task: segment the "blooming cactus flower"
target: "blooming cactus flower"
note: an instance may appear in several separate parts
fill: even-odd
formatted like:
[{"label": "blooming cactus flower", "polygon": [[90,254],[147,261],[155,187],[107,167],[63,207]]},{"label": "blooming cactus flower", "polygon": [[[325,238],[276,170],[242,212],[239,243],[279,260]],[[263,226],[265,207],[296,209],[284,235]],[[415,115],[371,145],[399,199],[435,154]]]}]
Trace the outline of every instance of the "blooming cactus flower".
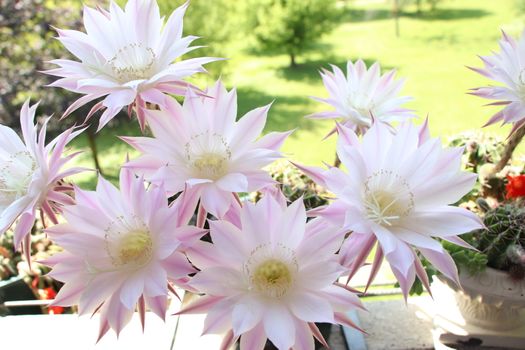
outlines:
[{"label": "blooming cactus flower", "polygon": [[256,204],[246,202],[240,210],[241,228],[225,220],[209,221],[212,243],[201,241],[186,251],[191,262],[201,270],[188,284],[206,295],[179,313],[194,313],[207,312],[203,333],[227,333],[222,349],[226,349],[240,337],[240,348],[253,350],[262,349],[268,337],[278,349],[314,349],[313,335],[324,342],[314,322],[337,323],[354,326],[344,313],[361,305],[358,297],[344,286],[334,283],[345,269],[338,262],[336,253],[344,237],[344,232],[320,219],[316,219],[306,223],[306,214],[302,197],[287,207],[267,194]]},{"label": "blooming cactus flower", "polygon": [[74,201],[63,192],[73,189],[61,182],[64,178],[84,170],[77,167],[63,170],[63,166],[78,153],[62,157],[65,146],[82,130],[75,131],[68,129],[46,145],[45,142],[47,119],[38,134],[34,120],[38,104],[30,106],[28,100],[23,104],[20,114],[20,118],[23,140],[9,127],[0,125],[0,234],[14,226],[14,246],[23,249],[29,259],[30,249],[30,232],[34,224],[37,210],[40,210],[44,225],[46,216],[54,223],[58,222],[55,213],[65,204],[70,204]]},{"label": "blooming cactus flower", "polygon": [[330,98],[313,98],[330,105],[336,110],[314,113],[308,117],[316,119],[331,119],[342,118],[344,125],[362,134],[372,125],[373,119],[387,123],[406,119],[414,116],[409,109],[400,107],[412,98],[408,97],[397,96],[404,83],[403,80],[394,80],[395,73],[394,69],[380,77],[380,65],[376,62],[367,70],[366,65],[362,60],[358,60],[355,64],[350,61],[347,62],[347,76],[336,66],[332,64],[333,72],[324,70],[321,74],[325,87],[328,91]]},{"label": "blooming cactus flower", "polygon": [[[84,7],[84,25],[87,33],[71,30],[57,30],[59,35],[58,39],[81,62],[64,59],[50,61],[60,67],[45,72],[62,78],[50,85],[60,87],[85,95],[73,103],[65,113],[67,115],[86,103],[104,97],[103,101],[96,104],[89,115],[100,109],[106,108],[100,119],[99,130],[124,107],[136,102],[138,106],[145,106],[145,102],[161,105],[165,103],[165,93],[184,94],[187,84],[181,80],[195,73],[205,71],[202,65],[217,60],[216,58],[196,58],[173,63],[178,57],[198,47],[189,47],[195,36],[182,37],[183,18],[188,2],[175,10],[164,26],[156,0],[129,0],[123,10],[111,0],[109,11]],[[145,124],[144,116],[139,108],[137,116],[143,129]]]},{"label": "blooming cactus flower", "polygon": [[378,245],[369,282],[373,280],[385,256],[406,296],[417,274],[427,288],[428,280],[421,263],[413,248],[417,249],[424,257],[446,276],[457,281],[457,269],[450,256],[432,236],[467,246],[457,235],[483,226],[478,216],[468,210],[448,205],[454,203],[471,190],[476,178],[475,174],[460,171],[462,148],[443,149],[439,139],[430,138],[426,122],[419,130],[411,123],[402,124],[394,135],[385,124],[378,123],[373,125],[360,141],[351,129],[338,124],[339,137],[336,152],[349,173],[335,167],[325,171],[309,168],[302,168],[337,196],[336,200],[327,207],[312,210],[311,215],[318,215],[352,232],[341,249],[342,264],[350,268],[350,277],[360,268],[378,240]]},{"label": "blooming cactus flower", "polygon": [[495,53],[491,56],[479,56],[486,67],[483,68],[468,67],[477,73],[504,85],[502,86],[491,86],[472,89],[471,94],[492,100],[498,101],[490,104],[492,105],[504,105],[505,107],[490,118],[485,126],[501,121],[505,124],[509,123],[513,123],[511,134],[525,124],[525,63],[522,58],[525,47],[525,31],[518,41],[503,32],[503,37],[499,42],[501,53]]},{"label": "blooming cactus flower", "polygon": [[509,199],[514,198],[525,197],[525,175],[517,175],[515,176],[507,176],[508,183],[506,185],[506,198]]},{"label": "blooming cactus flower", "polygon": [[120,191],[100,176],[96,191],[85,191],[75,188],[76,205],[64,206],[63,213],[65,222],[46,230],[50,238],[65,250],[55,255],[43,262],[53,268],[49,275],[55,279],[65,283],[52,305],[66,306],[78,304],[80,314],[89,314],[100,309],[101,316],[99,340],[111,327],[118,333],[129,322],[137,304],[144,323],[144,311],[146,305],[161,318],[165,318],[168,290],[168,279],[175,281],[195,271],[182,252],[205,232],[200,229],[186,225],[193,213],[193,205],[183,194],[169,207],[163,186],[145,189],[143,179],[135,177],[129,169],[122,169],[120,175]]},{"label": "blooming cactus flower", "polygon": [[174,99],[170,100],[166,109],[159,111],[147,110],[148,122],[155,138],[137,137],[123,137],[122,139],[141,152],[143,156],[129,162],[126,166],[144,174],[146,179],[154,183],[163,183],[168,191],[175,193],[186,188],[200,198],[204,209],[217,217],[222,217],[234,199],[232,192],[247,192],[254,191],[274,182],[262,168],[281,156],[278,150],[290,132],[273,132],[257,140],[265,125],[269,106],[258,108],[249,112],[236,123],[237,107],[236,94],[235,90],[228,92],[219,81],[215,86],[205,93],[210,97],[198,96],[189,90],[182,107]]}]

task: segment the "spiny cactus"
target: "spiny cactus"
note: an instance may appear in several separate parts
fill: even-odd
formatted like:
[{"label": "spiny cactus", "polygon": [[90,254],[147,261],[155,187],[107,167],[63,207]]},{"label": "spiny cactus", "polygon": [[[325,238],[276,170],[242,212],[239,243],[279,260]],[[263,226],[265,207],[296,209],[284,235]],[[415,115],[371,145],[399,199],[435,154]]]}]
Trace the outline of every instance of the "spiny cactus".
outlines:
[{"label": "spiny cactus", "polygon": [[[307,210],[328,204],[327,198],[331,196],[319,185],[318,185],[307,176],[300,171],[288,161],[277,161],[268,168],[269,173],[276,182],[280,184],[281,190],[289,201],[294,201],[300,197],[303,196],[304,203]],[[259,194],[255,199],[259,200]]]},{"label": "spiny cactus", "polygon": [[525,277],[525,207],[520,206],[513,204],[504,204],[496,208],[488,210],[485,214],[484,221],[486,228],[472,232],[475,239],[477,248],[486,255],[488,260],[487,265],[496,269],[508,271],[513,278],[520,279]]}]

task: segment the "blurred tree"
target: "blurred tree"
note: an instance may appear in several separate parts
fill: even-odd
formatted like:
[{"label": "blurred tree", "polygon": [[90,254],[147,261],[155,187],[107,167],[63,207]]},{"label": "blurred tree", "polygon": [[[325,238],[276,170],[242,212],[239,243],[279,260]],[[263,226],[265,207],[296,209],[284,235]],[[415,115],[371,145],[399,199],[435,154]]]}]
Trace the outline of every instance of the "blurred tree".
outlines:
[{"label": "blurred tree", "polygon": [[[68,57],[67,52],[58,41],[54,40],[56,33],[53,27],[77,29],[82,26],[81,17],[81,2],[72,0],[0,0],[0,123],[17,127],[20,108],[25,99],[30,97],[33,103],[41,99],[39,114],[54,115],[60,116],[67,106],[77,97],[61,89],[54,89],[44,87],[56,79],[39,72],[52,66],[45,63],[52,59]],[[52,121],[51,126],[57,128],[59,123]],[[60,123],[60,128],[64,129],[64,121]],[[70,125],[73,121],[66,120]]]},{"label": "blurred tree", "polygon": [[291,67],[297,66],[296,57],[307,49],[324,34],[330,31],[335,26],[336,12],[336,0],[250,0],[251,5],[250,8],[255,14],[254,33],[261,50],[283,52],[289,55]]},{"label": "blurred tree", "polygon": [[[40,100],[38,115],[56,115],[50,121],[48,129],[53,133],[62,130],[74,124],[81,124],[89,110],[88,106],[75,112],[73,116],[60,121],[59,118],[71,103],[80,96],[61,89],[51,88],[44,86],[57,79],[39,72],[52,67],[47,61],[59,58],[71,58],[67,50],[55,39],[56,33],[53,27],[73,29],[82,29],[82,2],[74,0],[0,0],[0,123],[19,128],[19,112],[22,104],[28,97],[34,103]],[[99,169],[94,138],[94,133],[91,127],[88,131],[88,140],[94,156],[95,165]],[[85,1],[89,4],[95,1]],[[103,1],[97,0],[98,5]]]},{"label": "blurred tree", "polygon": [[440,0],[427,0],[427,1],[429,4],[432,12],[433,11],[437,8],[438,3],[442,1]]},{"label": "blurred tree", "polygon": [[416,0],[417,6],[417,12],[420,13],[422,12],[422,6],[424,1],[427,5],[428,4],[430,12],[431,11],[435,11],[437,7],[437,5],[443,0]]},{"label": "blurred tree", "polygon": [[443,0],[408,0],[410,1],[405,1],[405,4],[408,4],[415,3],[418,15],[419,13],[420,15],[423,11],[423,7],[425,3],[429,5],[429,10],[432,11],[436,10],[437,6]]},{"label": "blurred tree", "polygon": [[[246,1],[233,0],[191,0],[184,18],[184,35],[194,35],[202,38],[195,42],[195,45],[203,45],[203,47],[196,50],[185,55],[185,57],[200,57],[204,56],[223,57],[228,58],[229,49],[231,45],[245,36],[248,21],[245,15],[248,9],[248,5]],[[170,15],[174,9],[186,2],[185,0],[157,0],[162,14],[166,16]],[[211,72],[211,75],[215,76],[223,73],[228,64],[228,60],[207,65],[206,69]],[[121,3],[125,3],[125,0],[120,0]]]},{"label": "blurred tree", "polygon": [[519,14],[523,14],[521,13],[525,12],[525,0],[515,0],[516,13]]},{"label": "blurred tree", "polygon": [[439,2],[443,0],[392,0],[392,16],[395,22],[395,29],[396,37],[400,37],[400,17],[405,12],[407,7],[415,5],[417,14],[421,15],[423,11],[423,4],[427,3],[431,12],[435,11]]}]

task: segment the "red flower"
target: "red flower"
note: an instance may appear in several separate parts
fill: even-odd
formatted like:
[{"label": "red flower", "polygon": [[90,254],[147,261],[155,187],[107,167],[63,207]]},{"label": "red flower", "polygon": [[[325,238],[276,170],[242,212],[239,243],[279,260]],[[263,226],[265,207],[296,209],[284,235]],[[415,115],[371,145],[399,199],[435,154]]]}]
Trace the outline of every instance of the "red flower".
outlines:
[{"label": "red flower", "polygon": [[506,197],[507,199],[514,198],[525,196],[525,175],[519,175],[515,176],[507,176],[508,184],[507,182],[506,189],[506,193],[507,191]]},{"label": "red flower", "polygon": [[[57,293],[56,292],[52,287],[48,287],[40,290],[40,294],[41,298],[45,300],[49,300],[54,299]],[[64,308],[60,306],[49,306],[48,309],[48,313],[51,314],[61,314],[64,312]]]}]

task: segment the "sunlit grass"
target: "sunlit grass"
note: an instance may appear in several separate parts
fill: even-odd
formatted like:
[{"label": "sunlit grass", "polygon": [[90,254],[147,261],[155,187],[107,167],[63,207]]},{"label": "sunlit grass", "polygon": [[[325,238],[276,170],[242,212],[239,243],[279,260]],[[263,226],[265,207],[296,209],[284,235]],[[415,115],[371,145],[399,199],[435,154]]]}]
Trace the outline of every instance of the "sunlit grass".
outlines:
[{"label": "sunlit grass", "polygon": [[[423,118],[429,114],[432,135],[446,137],[466,130],[479,128],[497,108],[483,107],[484,100],[466,94],[468,89],[490,83],[486,79],[467,69],[466,66],[481,66],[478,54],[485,55],[496,49],[501,28],[516,36],[522,29],[524,16],[517,13],[514,0],[503,1],[483,0],[452,0],[440,3],[437,11],[416,16],[414,9],[407,9],[408,14],[400,18],[401,37],[395,37],[394,20],[390,18],[390,3],[360,1],[347,7],[340,23],[332,33],[323,38],[314,50],[298,58],[299,67],[295,69],[288,68],[289,58],[283,55],[262,55],[243,48],[242,42],[233,46],[228,55],[230,61],[228,70],[221,75],[229,87],[237,87],[239,95],[239,115],[251,109],[274,101],[269,117],[266,131],[277,130],[297,129],[284,146],[285,152],[293,159],[306,164],[320,165],[322,161],[332,162],[334,155],[334,137],[326,141],[320,141],[332,126],[330,122],[305,120],[303,116],[324,109],[323,105],[311,100],[308,96],[326,96],[317,70],[331,63],[343,66],[348,59],[364,58],[368,63],[378,60],[385,69],[397,68],[399,76],[407,79],[406,86],[403,92],[416,98],[410,105]],[[113,135],[124,135],[128,130],[105,130],[99,137],[102,165],[105,172],[115,178],[119,167],[129,149]],[[507,134],[509,129],[492,126],[485,131],[503,136]],[[200,85],[213,82],[218,76],[208,76],[197,80]],[[90,174],[79,179],[87,185],[94,184],[94,177]],[[82,164],[92,166],[88,152],[81,159]],[[86,141],[81,139],[76,145],[85,147]]]}]

